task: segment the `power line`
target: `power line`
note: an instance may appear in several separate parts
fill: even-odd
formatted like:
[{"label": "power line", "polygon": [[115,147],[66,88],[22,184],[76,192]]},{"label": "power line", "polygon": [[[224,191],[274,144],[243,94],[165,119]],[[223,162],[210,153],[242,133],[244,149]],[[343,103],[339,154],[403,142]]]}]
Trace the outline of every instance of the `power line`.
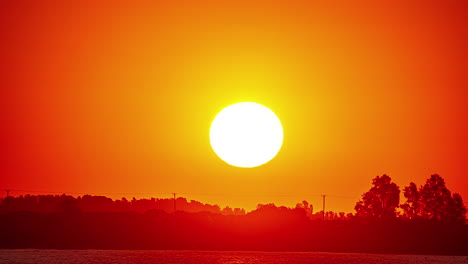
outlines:
[{"label": "power line", "polygon": [[[279,197],[277,198],[284,197],[296,198],[305,197],[322,197],[322,194],[297,194],[293,195],[289,194],[233,194],[199,193],[190,193],[185,192],[181,193],[177,193],[182,195],[199,196],[224,197]],[[37,190],[15,189],[4,189],[8,195],[12,192],[33,193],[56,194],[69,194],[82,195],[88,192],[77,192],[51,191]],[[174,193],[160,193],[138,192],[100,192],[98,193],[94,193],[94,195],[148,195],[169,196],[173,196]],[[346,196],[334,195],[326,195],[329,197],[341,198],[354,199],[358,199],[359,197]]]},{"label": "power line", "polygon": [[361,197],[357,197],[345,196],[331,195],[326,195],[330,197],[345,198],[354,199],[358,199]]},{"label": "power line", "polygon": [[[95,193],[91,195],[120,195],[124,196],[127,195],[148,196],[155,197],[172,196],[173,200],[173,210],[175,215],[177,208],[176,202],[177,198],[177,194],[181,195],[190,196],[197,196],[220,197],[245,197],[268,198],[294,198],[317,197],[322,197],[322,220],[325,221],[326,213],[326,197],[340,198],[349,199],[359,199],[359,197],[345,196],[338,195],[320,194],[270,194],[237,194],[195,193],[155,193],[133,192],[112,193],[110,192],[104,192],[100,193]],[[87,195],[86,193],[80,192],[61,192],[51,191],[35,190],[15,189],[5,188],[4,190],[6,193],[7,197],[10,196],[11,192],[30,193],[45,194],[58,194],[81,195]]]},{"label": "power line", "polygon": [[[229,197],[290,197],[294,198],[307,197],[321,197],[324,195],[318,194],[298,194],[294,195],[282,194],[252,194],[211,194],[203,193],[205,194],[199,193],[178,193],[181,194],[185,195],[202,196],[208,196]],[[339,198],[358,199],[359,197],[344,196],[334,195],[328,195],[326,196],[332,197]]]},{"label": "power line", "polygon": [[[56,191],[52,191],[34,190],[14,189],[8,189],[9,192],[33,193],[56,194],[67,194],[84,195],[87,193],[91,193],[89,192],[66,192],[60,191],[62,192]],[[173,193],[154,193],[134,192],[123,192],[119,193],[107,192],[97,192],[99,193],[94,193],[91,195],[153,195],[168,196],[172,194]]]}]

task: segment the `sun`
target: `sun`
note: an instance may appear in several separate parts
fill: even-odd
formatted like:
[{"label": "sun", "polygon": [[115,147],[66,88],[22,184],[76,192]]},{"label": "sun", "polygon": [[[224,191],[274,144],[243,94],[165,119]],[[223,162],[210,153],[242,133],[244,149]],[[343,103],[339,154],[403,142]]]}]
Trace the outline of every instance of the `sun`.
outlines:
[{"label": "sun", "polygon": [[266,107],[257,103],[249,102],[244,102],[231,105],[225,108],[216,116],[211,125],[210,132],[210,142],[214,151],[222,160],[231,165],[238,167],[243,167],[247,168],[259,166],[266,163],[275,157],[281,148],[283,141],[283,128],[279,119],[273,111]]}]

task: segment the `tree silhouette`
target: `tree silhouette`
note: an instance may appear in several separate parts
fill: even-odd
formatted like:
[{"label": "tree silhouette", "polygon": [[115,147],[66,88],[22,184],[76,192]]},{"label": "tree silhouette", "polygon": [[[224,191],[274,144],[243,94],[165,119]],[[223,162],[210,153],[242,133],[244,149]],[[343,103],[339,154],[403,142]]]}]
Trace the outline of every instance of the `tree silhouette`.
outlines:
[{"label": "tree silhouette", "polygon": [[313,214],[313,205],[308,203],[308,202],[304,200],[302,203],[298,203],[296,204],[296,208],[300,208],[305,210],[306,214],[309,218],[311,218]]},{"label": "tree silhouette", "polygon": [[464,205],[461,195],[457,193],[454,193],[452,197],[453,201],[451,210],[453,222],[460,223],[465,223],[466,221],[466,217],[467,209]]},{"label": "tree silhouette", "polygon": [[466,220],[466,208],[461,197],[458,193],[451,194],[451,191],[446,187],[444,179],[440,176],[434,173],[430,178],[426,180],[426,184],[418,189],[414,183],[410,183],[410,185],[404,189],[404,194],[407,200],[402,206],[404,213],[404,217],[409,219],[420,218],[444,222],[457,223],[464,223]]},{"label": "tree silhouette", "polygon": [[391,182],[391,179],[388,175],[384,174],[373,179],[373,187],[367,192],[362,195],[362,200],[357,203],[355,207],[356,215],[362,217],[369,217],[381,219],[388,218],[392,218],[396,217],[396,209],[399,205],[399,195],[400,191],[398,186],[395,183]]},{"label": "tree silhouette", "polygon": [[64,195],[63,194],[63,198],[64,198],[59,205],[58,210],[60,212],[70,215],[79,215],[81,212],[81,210],[78,204],[77,200],[72,197],[68,197]]},{"label": "tree silhouette", "polygon": [[409,186],[405,187],[403,192],[405,197],[407,200],[401,207],[403,210],[403,217],[409,219],[415,219],[421,216],[421,201],[419,191],[415,183],[411,182]]},{"label": "tree silhouette", "polygon": [[[309,203],[303,202],[296,207],[277,206],[273,204],[258,205],[257,209],[247,213],[243,209],[226,207],[222,210],[217,206],[178,198],[178,215],[174,218],[172,212],[173,198],[160,199],[156,198],[147,199],[115,200],[101,196],[74,197],[65,195],[24,195],[26,196],[0,198],[0,248],[98,249],[150,249],[225,250],[298,251],[364,252],[373,253],[396,253],[468,255],[468,225],[450,223],[444,224],[435,221],[407,220],[396,218],[389,221],[370,221],[342,213],[326,211],[327,221],[322,222],[322,212],[318,212],[309,217],[305,208],[313,209]],[[390,181],[389,177],[385,175],[374,179],[372,187],[359,204],[360,215],[394,215],[396,205],[393,201],[398,197],[398,187]],[[466,213],[461,197],[457,194],[453,194],[446,208],[451,219],[458,219]],[[412,184],[409,189],[413,190],[417,201],[422,208],[422,195],[416,185]],[[421,219],[422,209],[414,211],[414,215]],[[435,179],[439,186],[442,181]]]}]

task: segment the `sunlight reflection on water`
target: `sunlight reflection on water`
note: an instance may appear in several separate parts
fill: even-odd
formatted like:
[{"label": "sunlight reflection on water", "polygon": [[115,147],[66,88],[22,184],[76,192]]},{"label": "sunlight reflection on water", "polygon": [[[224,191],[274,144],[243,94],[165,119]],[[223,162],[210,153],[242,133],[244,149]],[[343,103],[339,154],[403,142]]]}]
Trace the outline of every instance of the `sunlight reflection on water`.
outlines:
[{"label": "sunlight reflection on water", "polygon": [[221,251],[171,251],[149,250],[43,250],[28,249],[24,250],[0,250],[0,263],[17,264],[30,264],[43,263],[54,264],[58,263],[89,264],[99,263],[104,264],[110,263],[125,264],[132,263],[151,264],[155,263],[168,264],[254,264],[272,263],[274,264],[287,263],[314,264],[346,264],[350,263],[373,264],[403,264],[435,263],[442,264],[464,264],[468,263],[468,257],[464,256],[440,256],[418,255],[404,255],[337,253],[293,252],[243,252]]}]

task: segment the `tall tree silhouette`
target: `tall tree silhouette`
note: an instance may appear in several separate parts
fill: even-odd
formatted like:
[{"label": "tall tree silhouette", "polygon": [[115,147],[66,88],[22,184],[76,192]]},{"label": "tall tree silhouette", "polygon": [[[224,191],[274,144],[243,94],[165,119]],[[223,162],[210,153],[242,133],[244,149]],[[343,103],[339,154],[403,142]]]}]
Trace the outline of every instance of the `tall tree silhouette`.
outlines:
[{"label": "tall tree silhouette", "polygon": [[392,218],[396,217],[396,209],[399,205],[399,195],[400,191],[398,186],[392,182],[390,177],[388,175],[384,174],[373,179],[373,187],[367,192],[362,195],[362,200],[357,203],[355,207],[356,213],[357,216],[366,217],[371,217],[380,219],[387,218]]},{"label": "tall tree silhouette", "polygon": [[421,200],[419,191],[415,183],[411,182],[409,186],[405,187],[403,192],[406,199],[407,199],[405,203],[400,206],[403,210],[403,217],[409,219],[415,219],[419,217],[421,217]]},{"label": "tall tree silhouette", "polygon": [[410,185],[404,189],[404,194],[407,200],[402,206],[404,213],[404,217],[411,219],[418,218],[428,219],[437,221],[455,223],[464,223],[466,220],[466,208],[463,203],[462,197],[457,193],[451,194],[451,191],[446,187],[444,179],[437,174],[433,174],[419,190],[414,183],[410,183]]},{"label": "tall tree silhouette", "polygon": [[467,209],[464,205],[461,195],[457,193],[454,193],[452,197],[453,201],[452,206],[453,206],[451,212],[453,215],[453,221],[457,223],[466,223],[466,217]]}]

